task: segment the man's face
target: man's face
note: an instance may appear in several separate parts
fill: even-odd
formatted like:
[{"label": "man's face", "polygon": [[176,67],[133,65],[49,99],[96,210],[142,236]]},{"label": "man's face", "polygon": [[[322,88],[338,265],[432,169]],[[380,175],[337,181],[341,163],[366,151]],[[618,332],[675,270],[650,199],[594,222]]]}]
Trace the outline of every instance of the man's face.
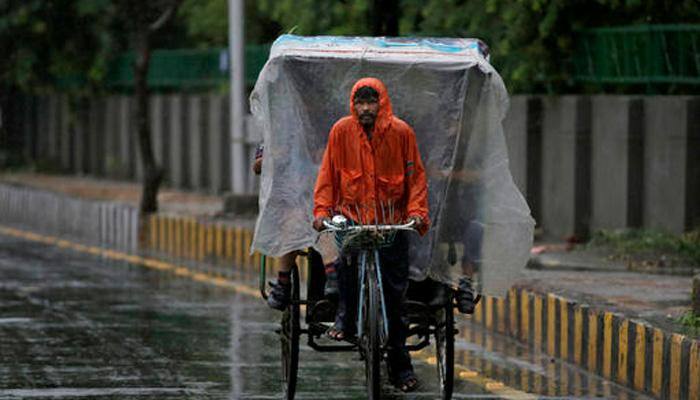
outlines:
[{"label": "man's face", "polygon": [[358,116],[360,123],[365,126],[373,126],[376,119],[379,109],[379,104],[378,99],[374,98],[359,98],[354,100],[353,104],[355,111]]}]

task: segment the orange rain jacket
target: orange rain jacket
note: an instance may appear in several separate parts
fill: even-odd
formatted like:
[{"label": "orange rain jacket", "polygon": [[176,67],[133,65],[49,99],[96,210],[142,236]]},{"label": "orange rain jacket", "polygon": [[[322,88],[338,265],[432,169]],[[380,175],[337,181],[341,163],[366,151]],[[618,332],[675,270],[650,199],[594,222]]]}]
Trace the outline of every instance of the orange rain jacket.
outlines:
[{"label": "orange rain jacket", "polygon": [[[357,222],[371,224],[376,222],[388,224],[403,223],[408,217],[419,216],[426,223],[420,233],[425,233],[429,227],[428,194],[425,172],[413,130],[408,124],[393,115],[391,103],[385,85],[377,78],[362,78],[354,84],[350,97],[351,115],[341,118],[331,129],[327,146],[320,168],[314,192],[314,218],[329,217],[338,212]],[[356,91],[363,86],[373,87],[379,94],[379,109],[370,141],[364,131],[354,109],[352,100]]]}]

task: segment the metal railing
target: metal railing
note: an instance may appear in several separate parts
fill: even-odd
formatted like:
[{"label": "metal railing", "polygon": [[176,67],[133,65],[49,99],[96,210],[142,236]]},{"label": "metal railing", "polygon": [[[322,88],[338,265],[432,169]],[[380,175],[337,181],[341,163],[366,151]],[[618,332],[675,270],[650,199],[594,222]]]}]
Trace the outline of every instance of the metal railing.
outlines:
[{"label": "metal railing", "polygon": [[574,80],[581,82],[590,82],[620,84],[669,84],[692,85],[700,84],[700,24],[675,24],[673,25],[644,25],[587,29],[579,31],[576,36],[577,40],[574,61]]}]

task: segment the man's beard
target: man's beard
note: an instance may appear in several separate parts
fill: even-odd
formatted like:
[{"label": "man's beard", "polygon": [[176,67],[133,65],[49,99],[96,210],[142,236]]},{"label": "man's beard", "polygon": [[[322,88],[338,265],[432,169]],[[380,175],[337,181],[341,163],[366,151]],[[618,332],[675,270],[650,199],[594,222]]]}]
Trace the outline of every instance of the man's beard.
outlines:
[{"label": "man's beard", "polygon": [[369,113],[364,113],[366,114],[361,114],[359,117],[360,122],[364,125],[373,125],[376,120],[376,115]]}]

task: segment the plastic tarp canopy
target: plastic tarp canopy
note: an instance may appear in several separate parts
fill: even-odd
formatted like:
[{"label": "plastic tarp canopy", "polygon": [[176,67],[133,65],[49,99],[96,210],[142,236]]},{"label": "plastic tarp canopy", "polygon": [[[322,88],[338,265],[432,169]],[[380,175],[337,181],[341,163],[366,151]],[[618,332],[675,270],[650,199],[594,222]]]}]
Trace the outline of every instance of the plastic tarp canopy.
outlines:
[{"label": "plastic tarp canopy", "polygon": [[501,78],[483,55],[483,42],[473,39],[305,37],[284,34],[273,44],[269,58],[259,76],[250,100],[254,122],[262,132],[265,147],[259,199],[259,211],[252,248],[268,255],[279,256],[290,251],[318,245],[319,234],[312,229],[313,190],[330,129],[337,120],[349,114],[349,91],[358,79],[368,76],[379,78],[387,86],[395,115],[413,126],[428,178],[431,228],[425,236],[411,235],[410,249],[411,279],[421,280],[428,276],[454,286],[465,272],[474,271],[477,290],[488,295],[504,295],[525,266],[532,244],[534,223],[527,204],[511,178],[502,121],[508,108],[507,93]]}]

